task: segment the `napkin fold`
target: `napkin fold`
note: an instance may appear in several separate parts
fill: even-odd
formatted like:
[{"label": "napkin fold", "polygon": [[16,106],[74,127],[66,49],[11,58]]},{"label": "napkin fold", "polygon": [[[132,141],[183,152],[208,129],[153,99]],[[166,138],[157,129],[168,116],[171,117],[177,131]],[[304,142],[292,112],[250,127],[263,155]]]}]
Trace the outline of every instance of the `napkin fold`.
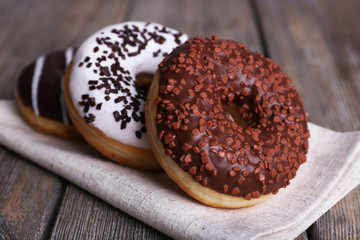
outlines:
[{"label": "napkin fold", "polygon": [[177,239],[288,239],[295,238],[310,226],[317,219],[360,183],[360,132],[337,132],[309,123],[310,134],[308,160],[298,170],[297,175],[286,189],[280,189],[279,193],[252,207],[231,210],[214,208],[206,206],[189,197],[162,172],[149,172],[130,168],[112,162],[103,157],[82,140],[65,140],[35,132],[22,119],[13,100],[0,100],[0,144],[14,151],[47,169],[61,176],[125,212],[166,234]]}]

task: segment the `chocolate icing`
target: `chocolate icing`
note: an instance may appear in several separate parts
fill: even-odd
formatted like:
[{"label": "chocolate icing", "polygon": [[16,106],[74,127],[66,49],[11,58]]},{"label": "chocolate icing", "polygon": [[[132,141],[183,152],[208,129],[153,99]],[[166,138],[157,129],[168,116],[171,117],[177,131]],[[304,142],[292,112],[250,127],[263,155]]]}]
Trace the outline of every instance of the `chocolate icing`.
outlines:
[{"label": "chocolate icing", "polygon": [[32,79],[34,74],[35,64],[35,60],[28,65],[28,66],[24,68],[19,77],[17,81],[17,92],[22,101],[24,105],[32,108],[32,102],[31,91]]},{"label": "chocolate icing", "polygon": [[[230,40],[226,41],[221,40],[216,36],[208,38],[197,37],[178,47],[159,64],[159,95],[157,99],[157,123],[158,137],[162,142],[166,152],[183,170],[191,175],[195,181],[220,193],[236,196],[241,196],[247,199],[258,198],[261,194],[276,193],[279,188],[287,186],[301,164],[306,161],[309,132],[307,128],[307,116],[303,109],[302,101],[288,76],[282,72],[280,67],[271,60],[258,53],[249,52],[245,45]],[[224,110],[222,105],[235,103],[242,118],[248,124],[245,128],[238,126]]]},{"label": "chocolate icing", "polygon": [[[61,81],[65,72],[66,64],[65,51],[57,51],[52,53],[45,56],[44,65],[41,72],[38,88],[38,92],[37,96],[38,100],[39,115],[46,118],[61,122],[63,122],[62,109],[60,101],[61,95]],[[32,84],[36,60],[31,63],[23,70],[18,79],[17,86],[17,90],[23,104],[33,109],[33,100],[31,94],[32,88]],[[70,122],[70,119],[67,120]]]}]

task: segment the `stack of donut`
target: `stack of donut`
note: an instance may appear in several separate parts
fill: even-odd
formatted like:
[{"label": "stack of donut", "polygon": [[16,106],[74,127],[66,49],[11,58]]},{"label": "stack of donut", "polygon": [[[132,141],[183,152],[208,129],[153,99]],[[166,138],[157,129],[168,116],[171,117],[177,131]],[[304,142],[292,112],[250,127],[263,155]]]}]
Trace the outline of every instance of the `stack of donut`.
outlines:
[{"label": "stack of donut", "polygon": [[[59,90],[63,79],[64,97],[59,97],[60,103],[65,102],[67,111],[59,107],[66,124],[71,123],[85,140],[105,156],[120,163],[140,169],[164,169],[167,175],[187,193],[202,203],[215,207],[236,208],[254,205],[289,184],[301,164],[306,161],[309,133],[307,126],[307,116],[298,93],[290,79],[276,63],[259,53],[249,51],[245,45],[231,40],[222,40],[216,36],[188,38],[184,33],[154,23],[126,22],[103,28],[89,38],[79,47],[71,61],[69,50],[65,51],[67,70],[62,66],[62,77],[57,81]],[[31,111],[32,118],[40,116],[43,111],[37,107],[30,111],[22,111],[32,105],[41,105],[34,89],[41,79],[42,70],[46,65],[46,57],[32,64],[32,70],[25,70],[18,81],[17,96],[19,107],[24,116]],[[35,83],[20,84],[25,75]],[[27,87],[31,93],[22,94]],[[25,117],[32,127],[37,127]]]},{"label": "stack of donut", "polygon": [[[53,60],[52,54],[48,56],[43,56],[30,65],[31,70],[25,69],[19,79],[17,88],[19,108],[31,126],[38,130],[63,137],[59,124],[63,125],[58,118],[51,119],[52,122],[58,121],[57,125],[44,124],[42,110],[32,112],[31,117],[35,121],[29,121],[29,111],[24,111],[23,103],[34,102],[39,104],[39,106],[53,103],[52,107],[48,107],[48,112],[66,112],[60,103],[65,102],[70,120],[77,130],[86,141],[105,156],[113,160],[126,165],[142,169],[161,169],[151,150],[146,133],[144,108],[148,87],[153,79],[148,76],[153,75],[160,61],[176,47],[187,40],[188,36],[178,31],[156,23],[134,22],[126,22],[118,24],[107,26],[91,36],[79,47],[73,57],[66,51],[67,69],[65,73],[65,61]],[[50,91],[56,92],[52,100],[48,96]],[[52,86],[43,87],[43,92],[41,86],[52,82]],[[26,89],[27,94],[22,94],[22,89]],[[50,60],[54,62],[53,66],[49,65]],[[59,93],[64,89],[61,99]],[[40,86],[39,91],[36,90],[36,85]],[[23,81],[24,77],[28,81]]]}]

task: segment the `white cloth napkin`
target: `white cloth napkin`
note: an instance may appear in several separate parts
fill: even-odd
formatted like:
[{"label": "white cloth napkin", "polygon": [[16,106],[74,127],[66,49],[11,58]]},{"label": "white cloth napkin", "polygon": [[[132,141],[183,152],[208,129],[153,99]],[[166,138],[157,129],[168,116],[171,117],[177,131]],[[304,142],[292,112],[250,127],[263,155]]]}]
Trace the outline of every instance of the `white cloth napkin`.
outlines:
[{"label": "white cloth napkin", "polygon": [[183,239],[288,239],[295,238],[305,230],[318,218],[360,183],[360,132],[352,132],[342,133],[323,128],[313,124],[309,124],[311,136],[309,144],[310,148],[307,162],[300,167],[296,177],[286,189],[281,189],[279,193],[252,207],[232,210],[219,209],[206,206],[194,200],[181,191],[163,172],[148,172],[129,168],[112,162],[103,157],[82,140],[70,141],[40,134],[32,130],[21,118],[14,101],[8,100],[0,100],[0,144],[1,144],[70,181],[116,207],[149,225],[174,238]]}]

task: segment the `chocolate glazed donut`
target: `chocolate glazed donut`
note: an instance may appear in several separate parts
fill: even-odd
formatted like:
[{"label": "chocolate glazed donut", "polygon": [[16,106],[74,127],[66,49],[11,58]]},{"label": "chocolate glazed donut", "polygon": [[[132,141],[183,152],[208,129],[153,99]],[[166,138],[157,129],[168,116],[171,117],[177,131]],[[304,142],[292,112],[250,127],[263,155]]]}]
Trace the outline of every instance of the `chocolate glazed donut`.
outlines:
[{"label": "chocolate glazed donut", "polygon": [[68,116],[63,97],[62,81],[67,66],[70,62],[76,49],[72,48],[67,48],[67,49],[50,53],[39,57],[23,69],[17,81],[15,94],[19,109],[22,115],[29,125],[39,132],[55,135],[64,138],[81,138]]},{"label": "chocolate glazed donut", "polygon": [[147,125],[153,149],[160,163],[171,178],[185,191],[198,200],[211,206],[232,208],[252,205],[263,199],[266,195],[278,193],[279,188],[286,187],[295,175],[300,165],[306,161],[309,133],[307,126],[307,115],[303,109],[303,105],[298,93],[289,77],[281,71],[281,67],[261,54],[250,52],[245,45],[230,40],[224,41],[215,36],[206,38],[197,37],[178,47],[160,63],[159,68],[148,95],[146,110]]}]

